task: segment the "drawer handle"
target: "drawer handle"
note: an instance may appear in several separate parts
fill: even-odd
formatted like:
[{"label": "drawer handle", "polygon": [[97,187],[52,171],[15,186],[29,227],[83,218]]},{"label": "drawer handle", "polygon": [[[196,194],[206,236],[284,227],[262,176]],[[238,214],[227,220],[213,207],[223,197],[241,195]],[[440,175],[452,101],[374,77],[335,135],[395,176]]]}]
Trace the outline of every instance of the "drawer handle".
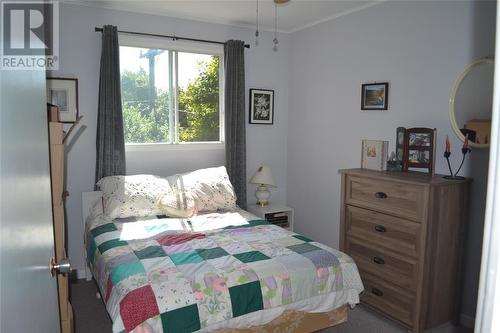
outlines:
[{"label": "drawer handle", "polygon": [[377,225],[373,228],[378,232],[382,233],[386,232],[386,228],[384,226],[380,225]]},{"label": "drawer handle", "polygon": [[373,294],[380,297],[383,296],[383,291],[379,290],[381,289],[376,288],[372,288],[372,290],[371,290]]},{"label": "drawer handle", "polygon": [[385,260],[383,258],[379,257],[378,258],[377,256],[373,258],[373,262],[377,263],[375,264],[379,264],[381,265],[385,264]]},{"label": "drawer handle", "polygon": [[377,192],[374,194],[376,198],[383,199],[387,198],[387,194],[383,192]]}]

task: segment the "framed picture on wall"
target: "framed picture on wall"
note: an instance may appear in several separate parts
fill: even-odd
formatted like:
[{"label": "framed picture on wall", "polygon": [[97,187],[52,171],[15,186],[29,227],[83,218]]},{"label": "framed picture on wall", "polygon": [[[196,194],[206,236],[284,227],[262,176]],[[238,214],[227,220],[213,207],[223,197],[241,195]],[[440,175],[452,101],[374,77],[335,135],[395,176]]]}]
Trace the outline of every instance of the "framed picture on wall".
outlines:
[{"label": "framed picture on wall", "polygon": [[250,93],[249,102],[250,106],[249,113],[249,124],[265,124],[272,125],[274,118],[274,90],[256,89],[250,89]]},{"label": "framed picture on wall", "polygon": [[46,80],[47,102],[51,104],[56,105],[59,109],[59,121],[65,123],[74,123],[78,118],[79,113],[78,108],[78,80],[75,78],[47,78]]},{"label": "framed picture on wall", "polygon": [[389,88],[388,86],[388,82],[383,82],[381,83],[372,83],[362,84],[361,95],[361,110],[388,110],[388,92]]}]

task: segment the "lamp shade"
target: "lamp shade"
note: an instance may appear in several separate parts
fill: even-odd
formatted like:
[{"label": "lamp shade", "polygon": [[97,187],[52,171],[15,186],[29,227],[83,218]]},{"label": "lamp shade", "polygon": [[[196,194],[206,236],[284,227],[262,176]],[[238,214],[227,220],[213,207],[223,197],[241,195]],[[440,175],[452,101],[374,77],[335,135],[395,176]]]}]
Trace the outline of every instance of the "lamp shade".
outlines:
[{"label": "lamp shade", "polygon": [[272,186],[276,186],[272,177],[271,170],[268,166],[260,166],[250,181],[250,183],[257,184],[262,184]]}]

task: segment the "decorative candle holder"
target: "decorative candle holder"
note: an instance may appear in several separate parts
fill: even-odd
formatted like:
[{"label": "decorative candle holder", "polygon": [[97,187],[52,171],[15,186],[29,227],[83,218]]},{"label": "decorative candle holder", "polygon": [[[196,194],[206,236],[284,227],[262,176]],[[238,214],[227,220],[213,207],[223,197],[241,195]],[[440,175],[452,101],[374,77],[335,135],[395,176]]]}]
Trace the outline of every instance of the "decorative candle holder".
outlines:
[{"label": "decorative candle holder", "polygon": [[466,178],[462,176],[458,176],[458,174],[462,167],[464,163],[467,153],[471,153],[471,149],[466,145],[464,145],[464,146],[461,150],[462,154],[463,154],[461,163],[455,174],[453,174],[449,158],[451,154],[451,152],[449,151],[445,151],[444,156],[446,158],[450,174],[449,176],[444,176],[443,178],[447,179],[456,180],[463,180]]}]

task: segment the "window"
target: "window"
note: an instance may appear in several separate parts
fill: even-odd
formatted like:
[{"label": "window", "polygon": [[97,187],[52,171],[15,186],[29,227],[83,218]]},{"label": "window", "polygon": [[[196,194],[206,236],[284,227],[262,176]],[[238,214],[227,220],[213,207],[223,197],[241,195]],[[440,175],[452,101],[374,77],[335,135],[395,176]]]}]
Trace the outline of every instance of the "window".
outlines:
[{"label": "window", "polygon": [[120,58],[121,86],[125,141],[126,145],[201,143],[223,141],[223,115],[221,106],[222,46],[202,45],[160,39],[120,35]]}]

